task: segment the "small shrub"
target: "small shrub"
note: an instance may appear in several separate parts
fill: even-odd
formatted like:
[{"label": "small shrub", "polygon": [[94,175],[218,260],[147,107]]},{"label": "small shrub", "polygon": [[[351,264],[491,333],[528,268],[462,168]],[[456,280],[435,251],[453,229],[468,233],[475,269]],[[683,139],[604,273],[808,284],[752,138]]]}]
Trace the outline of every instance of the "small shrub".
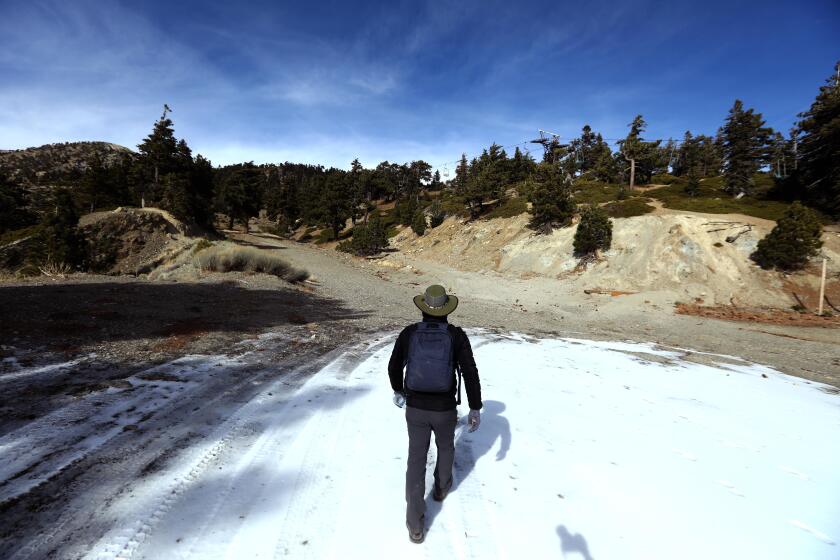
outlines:
[{"label": "small shrub", "polygon": [[488,213],[483,218],[487,220],[497,218],[511,218],[522,214],[528,211],[526,200],[521,196],[519,197],[511,198],[507,200]]},{"label": "small shrub", "polygon": [[212,247],[213,243],[206,239],[201,238],[194,246],[191,251],[193,255],[205,249]]},{"label": "small shrub", "polygon": [[593,254],[597,249],[607,250],[611,247],[612,233],[612,224],[605,211],[597,207],[586,207],[582,212],[580,221],[576,230],[573,243],[575,256],[580,257]]},{"label": "small shrub", "polygon": [[669,185],[673,183],[678,180],[678,177],[668,173],[664,173],[651,176],[650,184],[662,184]]},{"label": "small shrub", "polygon": [[284,217],[279,218],[277,223],[260,224],[260,231],[281,237],[288,238],[292,230],[290,223]]},{"label": "small shrub", "polygon": [[616,200],[621,201],[626,200],[629,196],[629,192],[627,187],[626,186],[622,184],[619,188],[616,195]]},{"label": "small shrub", "polygon": [[23,277],[33,277],[41,275],[42,273],[38,266],[32,263],[28,263],[15,271],[16,276]]},{"label": "small shrub", "polygon": [[618,199],[619,192],[626,189],[623,185],[611,184],[594,181],[587,181],[578,179],[574,182],[573,191],[573,197],[576,203],[581,204],[596,204],[613,201]]},{"label": "small shrub", "polygon": [[201,270],[227,273],[235,271],[272,274],[290,282],[300,282],[309,277],[308,272],[294,268],[271,251],[249,247],[244,247],[231,243],[223,243],[206,249],[194,256],[194,262]]},{"label": "small shrub", "polygon": [[655,208],[647,203],[651,200],[644,198],[630,198],[628,199],[609,203],[603,207],[608,216],[614,218],[625,218],[643,215],[652,212]]},{"label": "small shrub", "polygon": [[821,236],[822,228],[819,218],[815,212],[796,201],[790,207],[783,217],[779,219],[776,225],[768,235],[759,241],[755,252],[751,255],[752,259],[764,269],[773,268],[783,270],[797,270],[803,268],[811,257],[816,256],[822,246]]},{"label": "small shrub", "polygon": [[323,228],[318,234],[315,238],[315,243],[320,244],[327,243],[335,240],[335,236],[334,231],[330,228]]},{"label": "small shrub", "polygon": [[412,230],[419,236],[424,235],[427,227],[426,217],[423,211],[418,210],[415,214],[412,220],[411,225]]},{"label": "small shrub", "polygon": [[429,214],[430,218],[430,227],[435,228],[442,224],[445,218],[445,214],[439,201],[436,201],[431,204],[427,210]]},{"label": "small shrub", "polygon": [[440,200],[440,207],[445,215],[452,215],[462,217],[467,217],[469,214],[464,196],[456,195],[452,193],[445,193],[443,197]]}]

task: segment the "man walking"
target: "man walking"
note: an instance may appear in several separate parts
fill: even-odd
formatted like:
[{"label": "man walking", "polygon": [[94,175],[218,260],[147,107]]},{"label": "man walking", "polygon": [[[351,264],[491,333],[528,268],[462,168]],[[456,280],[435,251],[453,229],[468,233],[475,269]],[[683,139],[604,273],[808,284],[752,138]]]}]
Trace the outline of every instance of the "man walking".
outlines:
[{"label": "man walking", "polygon": [[[479,377],[468,338],[462,329],[449,324],[446,317],[458,306],[458,297],[447,294],[442,286],[432,285],[422,294],[414,297],[414,303],[422,311],[422,322],[407,326],[397,338],[388,366],[390,382],[394,392],[394,403],[401,408],[405,403],[409,445],[406,477],[407,525],[410,541],[417,543],[423,542],[425,535],[425,473],[431,433],[434,432],[437,449],[437,461],[434,473],[433,499],[443,501],[452,486],[455,428],[458,420],[456,405],[460,403],[462,375],[470,408],[469,418],[470,432],[475,431],[480,424],[481,392]],[[460,374],[456,381],[456,369]]]}]

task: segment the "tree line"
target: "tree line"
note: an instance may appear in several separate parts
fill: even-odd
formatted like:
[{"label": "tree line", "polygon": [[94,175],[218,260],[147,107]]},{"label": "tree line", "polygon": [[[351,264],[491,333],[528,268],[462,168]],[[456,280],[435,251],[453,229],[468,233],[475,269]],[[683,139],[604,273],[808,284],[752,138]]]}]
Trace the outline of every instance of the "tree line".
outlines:
[{"label": "tree line", "polygon": [[[532,226],[541,231],[568,224],[577,207],[571,200],[572,187],[589,182],[617,184],[630,188],[669,174],[687,178],[686,194],[696,194],[701,177],[723,176],[724,191],[733,196],[754,195],[756,171],[768,171],[775,177],[775,195],[791,201],[799,200],[829,215],[840,217],[840,87],[836,73],[821,87],[813,103],[786,136],[766,126],[763,116],[737,99],[714,137],[686,131],[681,141],[645,138],[647,123],[641,114],[632,119],[627,135],[613,145],[587,124],[579,136],[564,144],[552,139],[539,162],[518,147],[511,156],[495,142],[471,160],[463,153],[451,181],[442,182],[439,172],[423,160],[400,163],[384,161],[373,168],[364,168],[356,158],[347,170],[314,165],[290,163],[257,165],[251,162],[215,167],[203,155],[194,155],[185,140],[176,138],[168,105],[136,152],[107,165],[94,156],[67,198],[80,210],[108,209],[119,205],[154,206],[169,210],[177,217],[213,229],[217,212],[226,215],[229,228],[238,223],[247,229],[249,220],[263,211],[284,232],[303,224],[326,228],[336,240],[347,222],[367,224],[376,213],[374,201],[396,202],[395,220],[418,230],[428,227],[427,216],[440,223],[442,209],[422,203],[424,192],[444,190],[474,219],[511,196],[523,195],[532,202]],[[37,219],[37,212],[27,212],[26,194],[0,176],[0,232],[32,225]]]}]

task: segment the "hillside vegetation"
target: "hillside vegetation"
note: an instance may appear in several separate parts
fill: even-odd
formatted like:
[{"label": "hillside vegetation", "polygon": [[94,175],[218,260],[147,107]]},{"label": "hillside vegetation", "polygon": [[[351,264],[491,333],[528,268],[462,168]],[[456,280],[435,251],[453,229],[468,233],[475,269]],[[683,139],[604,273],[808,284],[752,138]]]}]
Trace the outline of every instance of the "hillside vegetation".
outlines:
[{"label": "hillside vegetation", "polygon": [[[7,244],[31,237],[34,230],[41,253],[32,261],[71,259],[60,263],[78,271],[91,268],[80,251],[69,250],[77,236],[72,225],[80,214],[120,207],[158,207],[180,220],[206,229],[248,227],[258,215],[264,227],[275,234],[327,244],[345,241],[342,247],[358,255],[374,253],[383,246],[381,231],[391,238],[402,226],[427,236],[449,215],[477,220],[529,215],[529,228],[545,234],[571,226],[586,206],[601,206],[610,218],[642,216],[655,210],[657,203],[671,210],[721,214],[740,214],[778,221],[797,200],[816,210],[823,224],[840,218],[840,157],[840,85],[833,78],[821,89],[789,138],[767,127],[761,114],[736,99],[716,136],[686,132],[681,140],[646,138],[647,123],[641,114],[632,118],[625,138],[608,141],[586,124],[578,137],[562,143],[558,137],[541,136],[541,160],[516,145],[512,154],[495,142],[471,159],[462,153],[451,180],[422,159],[401,163],[384,161],[369,169],[354,159],[348,170],[288,162],[259,165],[249,162],[217,167],[201,155],[194,155],[185,139],[176,138],[168,105],[135,152],[115,145],[93,142],[44,146],[0,153],[0,233]],[[368,235],[374,214],[378,222],[376,235]],[[366,239],[351,242],[355,230]]]}]

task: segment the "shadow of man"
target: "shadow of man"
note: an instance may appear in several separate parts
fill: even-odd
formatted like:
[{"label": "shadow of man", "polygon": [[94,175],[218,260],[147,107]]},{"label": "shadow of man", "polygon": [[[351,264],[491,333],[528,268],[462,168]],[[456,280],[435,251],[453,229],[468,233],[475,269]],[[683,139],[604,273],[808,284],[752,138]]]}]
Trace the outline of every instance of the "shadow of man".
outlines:
[{"label": "shadow of man", "polygon": [[[453,484],[450,493],[454,493],[473,471],[478,460],[489,452],[500,439],[500,447],[496,455],[496,461],[504,460],[511,445],[511,431],[508,419],[500,414],[507,408],[504,403],[497,401],[484,401],[481,413],[481,421],[479,429],[472,433],[468,432],[466,416],[460,417],[456,431],[455,452],[453,475]],[[427,527],[431,527],[434,520],[440,512],[442,504],[433,500],[431,492],[426,498],[427,506],[427,511],[426,515]]]},{"label": "shadow of man", "polygon": [[556,530],[561,542],[561,550],[564,556],[568,553],[578,553],[585,560],[594,560],[589,551],[587,541],[580,533],[572,534],[569,531],[564,525],[559,525]]}]

